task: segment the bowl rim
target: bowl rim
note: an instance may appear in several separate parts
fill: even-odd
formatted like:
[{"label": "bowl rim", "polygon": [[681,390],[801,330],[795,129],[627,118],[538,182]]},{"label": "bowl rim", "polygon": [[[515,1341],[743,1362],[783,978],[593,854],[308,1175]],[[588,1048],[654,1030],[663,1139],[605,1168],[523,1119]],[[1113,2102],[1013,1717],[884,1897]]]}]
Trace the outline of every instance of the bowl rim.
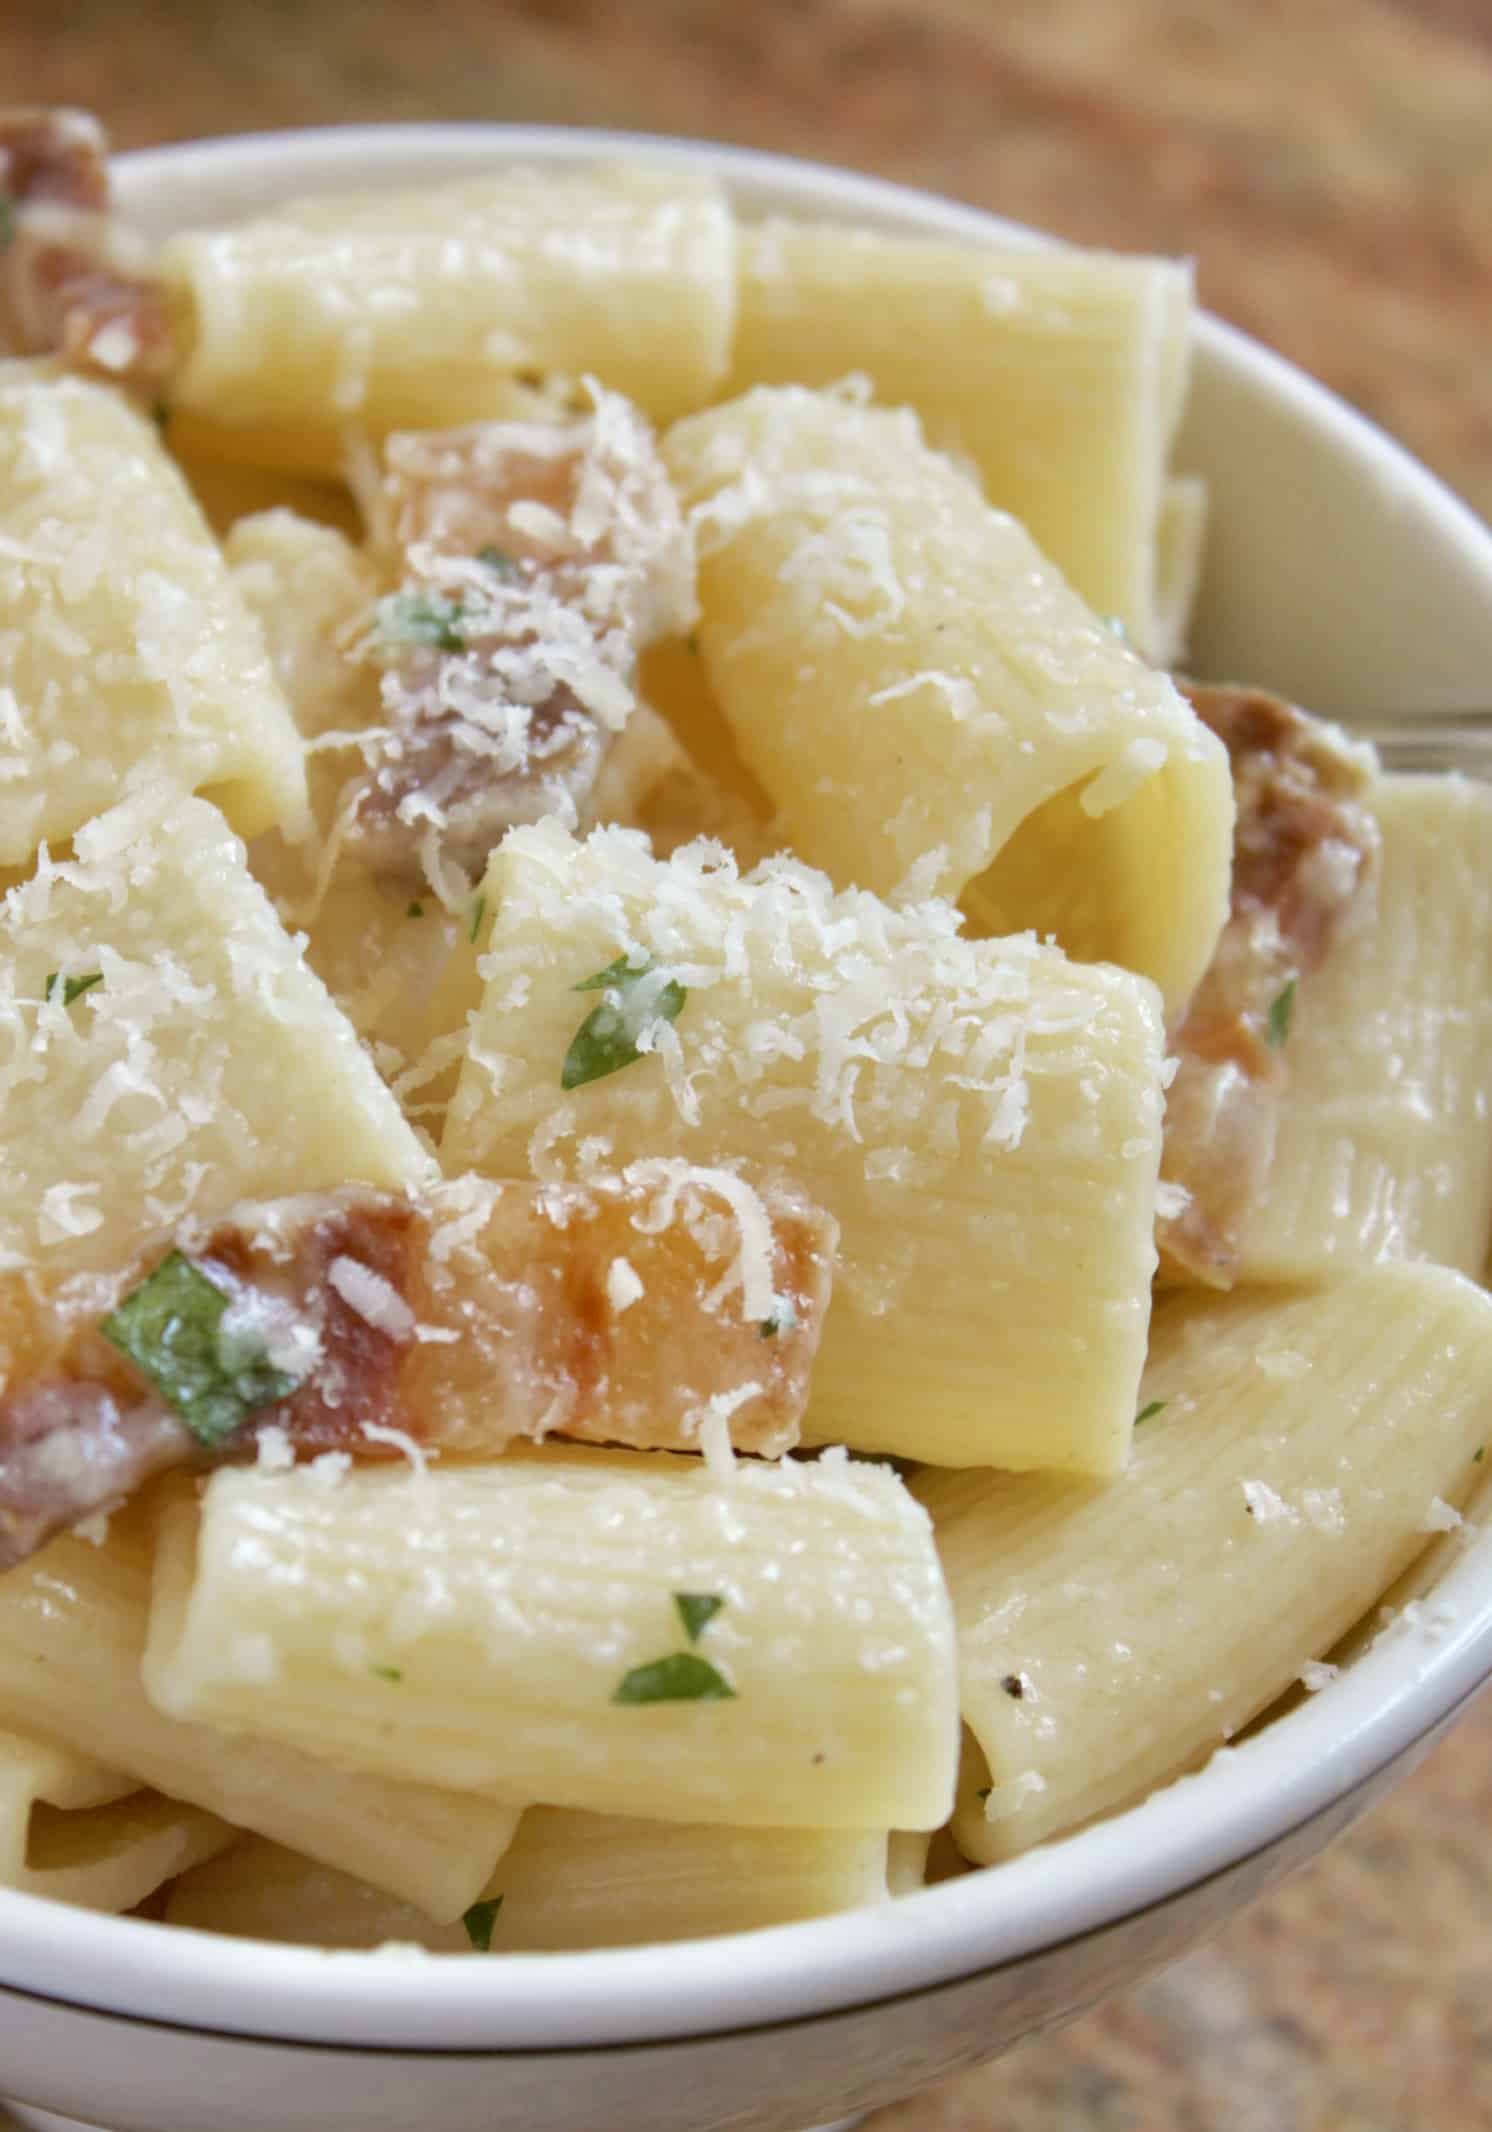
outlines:
[{"label": "bowl rim", "polygon": [[[1118,1816],[1005,1864],[865,1910],[728,1937],[580,1954],[506,1955],[492,1967],[466,1958],[322,1953],[77,1911],[39,1897],[0,1890],[0,1989],[148,2024],[325,2049],[404,2055],[567,2054],[777,2028],[921,1994],[1010,1966],[1172,1901],[1278,1845],[1343,1803],[1444,1726],[1492,1675],[1492,1530],[1467,1546],[1421,1605],[1410,1608],[1337,1680],[1270,1725]],[[156,187],[186,186],[197,201],[226,186],[248,201],[397,175],[533,161],[552,165],[640,155],[715,174],[751,205],[990,243],[1054,241],[970,205],[803,159],[667,136],[563,127],[438,124],[328,127],[189,141],[119,157],[120,195],[127,209]],[[1198,361],[1291,412],[1347,464],[1391,483],[1419,538],[1437,544],[1492,598],[1492,535],[1464,503],[1372,422],[1278,355],[1205,313],[1198,319]]]}]

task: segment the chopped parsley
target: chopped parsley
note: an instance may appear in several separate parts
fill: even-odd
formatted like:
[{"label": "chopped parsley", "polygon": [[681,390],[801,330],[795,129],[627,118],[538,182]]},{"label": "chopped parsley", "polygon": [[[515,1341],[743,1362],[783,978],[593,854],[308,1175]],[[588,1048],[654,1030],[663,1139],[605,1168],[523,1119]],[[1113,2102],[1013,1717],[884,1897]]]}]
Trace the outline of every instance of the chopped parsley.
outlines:
[{"label": "chopped parsley", "polygon": [[464,610],[461,604],[434,593],[400,592],[379,601],[378,614],[380,634],[387,642],[425,645],[448,651],[464,650]]},{"label": "chopped parsley", "polygon": [[1473,1463],[1482,1463],[1485,1452],[1485,1445],[1478,1447],[1473,1457]]},{"label": "chopped parsley", "polygon": [[476,943],[485,915],[487,899],[485,893],[477,895],[473,905],[468,930],[468,937],[472,945]]},{"label": "chopped parsley", "polygon": [[490,1951],[494,1924],[503,1902],[503,1897],[499,1895],[493,1898],[479,1901],[471,1906],[463,1915],[462,1921],[473,1949],[484,1953]]},{"label": "chopped parsley", "polygon": [[1267,1020],[1267,1040],[1271,1048],[1282,1049],[1289,1037],[1294,1002],[1298,980],[1292,976],[1270,1004]]},{"label": "chopped parsley", "polygon": [[13,238],[15,220],[13,204],[8,196],[0,191],[0,250],[4,249]]},{"label": "chopped parsley", "polygon": [[402,1683],[404,1677],[402,1669],[397,1666],[376,1664],[370,1667],[371,1673],[378,1678],[393,1683]]},{"label": "chopped parsley", "polygon": [[734,1699],[736,1692],[713,1665],[693,1652],[680,1652],[633,1668],[625,1675],[610,1699],[617,1704],[638,1705],[675,1701]]},{"label": "chopped parsley", "polygon": [[759,1333],[761,1338],[768,1339],[791,1332],[796,1329],[799,1322],[796,1308],[791,1298],[784,1295],[776,1295],[768,1315],[760,1322]]},{"label": "chopped parsley", "polygon": [[673,1596],[674,1604],[690,1642],[697,1642],[704,1629],[726,1603],[722,1594],[675,1592]]},{"label": "chopped parsley", "polygon": [[414,900],[407,905],[405,914],[407,918],[416,919],[423,917],[424,913],[424,907],[422,901]]},{"label": "chopped parsley", "polygon": [[573,987],[578,992],[601,990],[607,995],[582,1023],[570,1045],[562,1066],[561,1086],[566,1092],[607,1076],[638,1060],[639,1040],[645,1028],[657,1021],[675,1022],[688,1001],[686,988],[673,979],[638,996],[638,986],[653,970],[650,958],[633,965],[625,954],[599,972]]},{"label": "chopped parsley", "polygon": [[621,986],[644,975],[651,967],[651,961],[645,956],[641,962],[633,963],[625,952],[600,972],[572,987],[577,992],[600,990],[615,986]]},{"label": "chopped parsley", "polygon": [[477,552],[477,560],[500,576],[506,578],[517,576],[518,566],[513,557],[494,544],[487,544]]},{"label": "chopped parsley", "polygon": [[140,1369],[203,1445],[216,1449],[235,1433],[252,1412],[286,1398],[297,1389],[298,1380],[270,1366],[262,1347],[223,1333],[222,1321],[231,1299],[179,1251],[174,1251],[101,1322],[102,1334]]},{"label": "chopped parsley", "polygon": [[1153,1400],[1148,1403],[1136,1414],[1134,1426],[1138,1426],[1157,1415],[1164,1410],[1169,1402],[1162,1400]]},{"label": "chopped parsley", "polygon": [[55,1002],[57,990],[60,982],[62,1006],[68,1007],[90,990],[103,982],[103,972],[93,971],[82,976],[62,978],[58,971],[49,972],[44,981],[44,995],[48,1002]]}]

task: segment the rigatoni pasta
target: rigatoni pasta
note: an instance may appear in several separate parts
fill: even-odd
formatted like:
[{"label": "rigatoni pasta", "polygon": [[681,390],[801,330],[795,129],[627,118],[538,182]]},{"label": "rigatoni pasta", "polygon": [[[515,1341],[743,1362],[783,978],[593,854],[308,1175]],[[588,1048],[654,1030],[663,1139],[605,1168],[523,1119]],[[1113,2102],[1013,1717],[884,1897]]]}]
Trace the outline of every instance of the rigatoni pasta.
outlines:
[{"label": "rigatoni pasta", "polygon": [[868,376],[880,405],[915,408],[934,446],[974,463],[989,501],[1019,518],[1092,609],[1120,620],[1142,650],[1159,661],[1166,658],[1162,555],[1166,460],[1184,399],[1190,345],[1191,276],[1184,263],[1064,248],[988,247],[776,219],[744,231],[740,246],[740,310],[729,384],[736,393],[758,384],[829,385],[853,372]]},{"label": "rigatoni pasta", "polygon": [[753,1929],[875,1904],[888,1896],[887,1836],[874,1830],[754,1829],[685,1824],[536,1807],[526,1813],[486,1892],[463,1921],[439,1926],[414,1905],[397,1903],[379,1890],[261,1839],[251,1840],[178,1880],[166,1909],[166,1923],[240,1936],[327,1947],[373,1948],[393,1941],[443,1953],[557,1952],[658,1942]]},{"label": "rigatoni pasta", "polygon": [[1480,1276],[1492,1238],[1492,980],[1492,794],[1483,785],[1456,778],[1406,774],[1380,778],[1370,797],[1382,844],[1376,878],[1360,912],[1295,1001],[1268,1189],[1251,1209],[1242,1235],[1243,1278],[1255,1282],[1308,1279],[1384,1259],[1428,1259]]},{"label": "rigatoni pasta", "polygon": [[1152,656],[1157,664],[1173,667],[1185,663],[1189,619],[1199,591],[1209,505],[1207,485],[1200,476],[1188,475],[1168,478],[1163,493],[1156,537],[1155,617],[1152,632]]},{"label": "rigatoni pasta", "polygon": [[1224,1299],[1176,1298],[1158,1308],[1143,1391],[1145,1417],[1128,1471],[1105,1489],[1052,1476],[923,1474],[915,1489],[932,1513],[958,1620],[963,1711],[987,1765],[983,1792],[963,1795],[953,1830],[966,1855],[988,1863],[1138,1797],[1225,1742],[1325,1655],[1466,1499],[1492,1426],[1492,1301],[1461,1276],[1437,1267],[1395,1267],[1364,1273],[1315,1296],[1259,1291]]},{"label": "rigatoni pasta", "polygon": [[140,1788],[135,1781],[60,1747],[0,1729],[0,1887],[107,1912],[129,1910],[168,1881],[228,1849],[237,1832],[214,1816]]},{"label": "rigatoni pasta", "polygon": [[304,1474],[219,1473],[197,1507],[177,1498],[164,1515],[145,1679],[155,1705],[171,1714],[308,1749],[346,1766],[407,1778],[415,1771],[452,1788],[602,1811],[644,1813],[666,1799],[670,1819],[769,1827],[935,1826],[949,1810],[956,1744],[951,1624],[927,1520],[892,1474],[830,1458],[812,1465],[740,1465],[726,1484],[701,1462],[618,1452],[541,1454],[425,1474],[361,1473],[326,1491]]},{"label": "rigatoni pasta", "polygon": [[703,403],[725,372],[734,307],[733,222],[719,186],[680,170],[633,164],[557,178],[551,171],[518,170],[402,192],[324,195],[293,202],[237,227],[176,237],[165,246],[161,268],[177,309],[186,356],[172,390],[176,405],[210,413],[247,457],[266,452],[298,472],[341,472],[348,434],[426,428],[525,412],[524,383],[536,374],[598,375],[661,420]]},{"label": "rigatoni pasta", "polygon": [[667,442],[667,461],[692,512],[700,545],[701,649],[707,674],[745,761],[767,789],[792,848],[835,878],[893,898],[962,897],[982,930],[1004,934],[1032,924],[1084,959],[1110,959],[1155,978],[1173,1011],[1197,983],[1225,911],[1232,802],[1224,753],[1163,675],[1153,671],[1069,590],[1017,519],[992,507],[957,467],[925,444],[912,414],[861,406],[852,396],[765,388],[676,426]]},{"label": "rigatoni pasta", "polygon": [[[512,833],[494,857],[483,890],[495,915],[482,964],[486,987],[441,1147],[447,1169],[573,1175],[604,1145],[606,1161],[714,1164],[733,1159],[758,1179],[782,1169],[801,1177],[840,1224],[839,1275],[814,1372],[809,1432],[818,1439],[961,1466],[993,1462],[1112,1472],[1123,1463],[1143,1355],[1160,1119],[1161,1026],[1153,989],[1124,972],[1076,966],[1030,939],[969,942],[946,904],[897,911],[870,894],[842,893],[795,861],[772,861],[742,878],[726,854],[704,847],[661,864],[634,833],[607,829],[579,844],[551,823]],[[633,1017],[646,1050],[630,1068],[559,1084],[584,1014],[585,983],[610,970],[607,1012]],[[647,1040],[648,990],[673,984],[676,1008]],[[1044,1390],[1058,1370],[1066,1396],[1055,1408]]]},{"label": "rigatoni pasta", "polygon": [[0,641],[7,647],[0,691],[0,867],[28,866],[40,842],[65,840],[145,773],[185,791],[209,788],[237,829],[249,834],[276,823],[295,835],[305,828],[304,776],[294,724],[271,671],[262,638],[234,586],[215,541],[151,423],[103,386],[0,359]]},{"label": "rigatoni pasta", "polygon": [[102,1547],[66,1535],[28,1564],[0,1576],[0,1721],[80,1755],[106,1731],[111,1755],[138,1784],[312,1855],[447,1919],[458,1916],[480,1893],[517,1826],[518,1807],[424,1783],[405,1783],[362,1772],[343,1772],[331,1783],[324,1765],[281,1745],[226,1736],[161,1714],[148,1700],[140,1679],[150,1603],[151,1550],[141,1523],[119,1519]]},{"label": "rigatoni pasta", "polygon": [[125,1241],[257,1197],[360,1178],[371,1185],[406,1186],[429,1175],[430,1162],[358,1043],[248,871],[240,844],[212,805],[146,789],[79,830],[72,862],[45,866],[6,898],[0,950],[0,1024],[5,1040],[0,1127],[7,1187],[0,1209],[0,1277],[30,1271],[56,1277],[130,1255]]}]

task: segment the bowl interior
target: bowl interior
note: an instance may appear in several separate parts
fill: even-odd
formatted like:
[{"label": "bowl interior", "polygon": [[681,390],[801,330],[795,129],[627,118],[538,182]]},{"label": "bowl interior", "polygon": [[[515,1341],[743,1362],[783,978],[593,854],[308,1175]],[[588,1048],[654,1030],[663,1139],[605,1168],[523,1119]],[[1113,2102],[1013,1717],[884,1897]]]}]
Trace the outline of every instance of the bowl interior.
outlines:
[{"label": "bowl interior", "polygon": [[[1461,1553],[1423,1609],[1412,1612],[1320,1694],[1126,1814],[993,1871],[969,1875],[876,1910],[723,1940],[586,1955],[505,1957],[500,1964],[323,1954],[214,1939],[0,1894],[0,1981],[80,2004],[240,2034],[431,2050],[554,2048],[700,2034],[862,2004],[1006,1963],[1129,1914],[1268,1846],[1353,1790],[1443,1722],[1492,1670],[1492,1532]],[[1323,389],[1229,328],[1205,320],[1179,462],[1210,481],[1214,517],[1191,663],[1201,672],[1264,682],[1338,714],[1475,706],[1492,671],[1492,536],[1414,461]],[[505,162],[576,163],[619,152],[670,157],[717,171],[745,214],[786,213],[983,242],[1042,241],[979,212],[864,178],[779,158],[685,143],[539,129],[458,127],[351,129],[206,143],[123,158],[118,177],[125,211],[150,233],[225,220],[291,192],[459,174]]]}]

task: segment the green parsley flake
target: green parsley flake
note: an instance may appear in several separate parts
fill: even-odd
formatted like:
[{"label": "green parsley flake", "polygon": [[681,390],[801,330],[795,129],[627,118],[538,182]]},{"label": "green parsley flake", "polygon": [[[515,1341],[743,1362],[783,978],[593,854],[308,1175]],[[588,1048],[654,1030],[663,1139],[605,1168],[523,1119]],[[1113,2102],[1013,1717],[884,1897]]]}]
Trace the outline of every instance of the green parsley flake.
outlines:
[{"label": "green parsley flake", "polygon": [[574,991],[583,992],[606,989],[615,986],[622,986],[643,976],[651,967],[651,960],[645,955],[637,962],[631,961],[625,952],[598,973],[574,986]]},{"label": "green parsley flake", "polygon": [[704,1629],[726,1603],[722,1594],[675,1592],[673,1596],[674,1604],[690,1642],[697,1642]]},{"label": "green parsley flake", "polygon": [[503,578],[509,578],[518,575],[518,566],[513,557],[493,544],[488,544],[478,551],[477,560]]},{"label": "green parsley flake", "polygon": [[61,986],[61,1004],[68,1008],[80,997],[104,981],[102,972],[95,971],[79,977],[67,977],[63,979],[58,971],[49,972],[44,981],[44,996],[49,1003],[54,1002],[59,982]]},{"label": "green parsley flake", "polygon": [[484,1953],[490,1951],[494,1924],[503,1902],[503,1896],[499,1896],[477,1902],[464,1913],[462,1921],[473,1949]]},{"label": "green parsley flake", "polygon": [[14,234],[15,218],[13,204],[7,195],[0,193],[0,250],[4,249],[10,242]]},{"label": "green parsley flake", "polygon": [[768,1316],[761,1321],[759,1328],[760,1337],[764,1339],[775,1338],[779,1333],[786,1334],[796,1329],[799,1322],[796,1308],[791,1298],[784,1295],[776,1295]]},{"label": "green parsley flake", "polygon": [[414,920],[424,916],[424,907],[422,902],[415,900],[407,904],[405,916]]},{"label": "green parsley flake", "polygon": [[469,941],[474,945],[477,940],[485,915],[487,899],[484,893],[478,895],[474,903],[469,923],[468,934]]},{"label": "green parsley flake", "polygon": [[1288,1040],[1297,985],[1297,980],[1293,975],[1269,1006],[1267,1038],[1270,1048],[1281,1049]]},{"label": "green parsley flake", "polygon": [[297,1389],[298,1380],[270,1366],[262,1348],[223,1333],[222,1321],[231,1299],[179,1251],[174,1251],[101,1322],[101,1333],[139,1368],[204,1445],[216,1449],[237,1431],[252,1412],[283,1400]]},{"label": "green parsley flake", "polygon": [[379,633],[387,643],[425,645],[447,651],[461,651],[465,643],[463,631],[464,611],[461,604],[437,594],[402,592],[386,597],[378,603]]},{"label": "green parsley flake", "polygon": [[1485,1445],[1479,1446],[1474,1454],[1473,1463],[1482,1463],[1485,1452]]},{"label": "green parsley flake", "polygon": [[631,1669],[624,1677],[612,1697],[614,1704],[639,1705],[663,1702],[734,1699],[735,1691],[713,1665],[693,1652],[680,1652]]},{"label": "green parsley flake", "polygon": [[369,1668],[373,1676],[385,1681],[397,1684],[402,1682],[404,1677],[402,1669],[389,1665],[374,1665]]},{"label": "green parsley flake", "polygon": [[1151,1400],[1136,1414],[1134,1426],[1138,1427],[1164,1410],[1168,1402],[1163,1400]]},{"label": "green parsley flake", "polygon": [[675,980],[638,992],[643,980],[653,971],[650,958],[633,965],[624,953],[604,969],[573,987],[577,992],[603,990],[607,996],[583,1021],[570,1045],[562,1067],[561,1086],[566,1092],[611,1074],[638,1060],[642,1031],[659,1021],[676,1022],[687,1001],[687,989]]}]

